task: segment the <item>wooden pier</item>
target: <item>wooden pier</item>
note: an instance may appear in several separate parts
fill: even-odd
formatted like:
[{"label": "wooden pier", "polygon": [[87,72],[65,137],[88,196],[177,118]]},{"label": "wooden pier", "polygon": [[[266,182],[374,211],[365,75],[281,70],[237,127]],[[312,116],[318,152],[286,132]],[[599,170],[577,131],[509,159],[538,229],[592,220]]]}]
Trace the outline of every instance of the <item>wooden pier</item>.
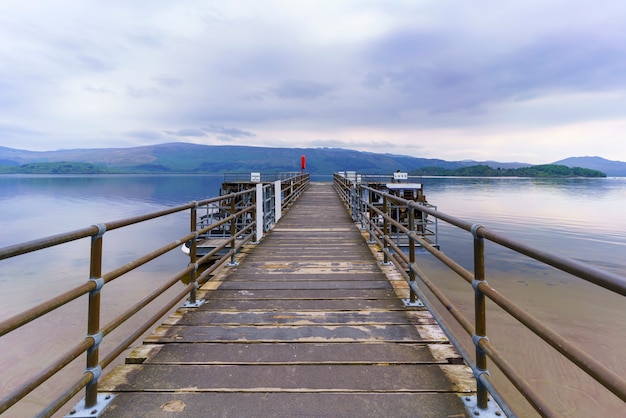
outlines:
[{"label": "wooden pier", "polygon": [[[108,417],[299,416],[368,417],[372,416],[455,417],[468,416],[460,396],[473,390],[460,381],[473,378],[467,368],[458,362],[458,357],[426,310],[406,309],[400,299],[408,293],[405,282],[384,271],[394,269],[381,265],[375,251],[355,225],[331,184],[313,184],[259,244],[246,246],[238,256],[239,265],[222,269],[197,292],[206,301],[200,308],[180,309],[133,351],[124,365],[118,366],[99,383],[100,391],[114,394],[115,398],[101,416]],[[448,376],[459,377],[453,383]]]}]

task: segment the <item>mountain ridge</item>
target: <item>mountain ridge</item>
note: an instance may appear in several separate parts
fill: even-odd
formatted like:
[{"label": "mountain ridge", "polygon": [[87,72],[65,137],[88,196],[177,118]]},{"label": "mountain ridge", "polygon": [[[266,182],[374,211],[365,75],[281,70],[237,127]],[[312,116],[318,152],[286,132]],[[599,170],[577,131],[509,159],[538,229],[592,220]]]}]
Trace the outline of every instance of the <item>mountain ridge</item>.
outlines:
[{"label": "mountain ridge", "polygon": [[[340,148],[275,148],[222,145],[205,145],[180,142],[121,148],[84,148],[49,151],[28,151],[0,146],[0,168],[35,163],[77,162],[100,165],[111,172],[182,173],[218,173],[244,171],[300,171],[300,155],[306,155],[308,163],[307,171],[313,174],[331,174],[337,171],[355,170],[365,174],[388,173],[398,170],[409,171],[426,167],[439,167],[449,169],[454,169],[478,165],[487,165],[495,169],[499,168],[503,169],[529,167],[534,165],[521,162],[476,161],[471,160],[455,161],[359,151]],[[600,157],[571,157],[554,163],[555,164],[593,169],[605,172],[609,176],[626,176],[626,163],[607,160]]]},{"label": "mountain ridge", "polygon": [[583,157],[570,157],[553,163],[572,167],[576,166],[601,171],[605,173],[609,176],[618,177],[626,177],[626,163],[618,161],[610,160],[597,156],[587,156]]}]

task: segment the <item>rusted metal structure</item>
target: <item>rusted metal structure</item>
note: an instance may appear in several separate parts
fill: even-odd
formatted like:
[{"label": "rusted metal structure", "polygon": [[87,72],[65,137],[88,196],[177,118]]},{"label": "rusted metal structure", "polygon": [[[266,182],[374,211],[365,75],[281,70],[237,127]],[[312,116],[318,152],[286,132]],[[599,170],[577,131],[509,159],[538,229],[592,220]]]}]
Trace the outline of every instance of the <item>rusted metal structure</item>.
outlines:
[{"label": "rusted metal structure", "polygon": [[[259,236],[268,231],[279,220],[284,202],[288,204],[299,195],[299,189],[301,173],[292,172],[280,173],[256,173],[228,173],[224,175],[224,179],[219,192],[220,197],[234,195],[234,198],[221,199],[203,203],[196,208],[197,225],[196,230],[201,231],[196,239],[187,241],[181,248],[186,254],[191,254],[191,246],[195,243],[195,255],[202,256],[212,253],[206,262],[213,262],[225,254],[229,249],[222,244],[229,242],[233,235],[233,231],[240,231],[245,230],[249,232],[238,238],[243,238],[252,232],[247,228],[253,221],[263,226],[258,228]],[[247,208],[257,204],[263,217],[253,219],[254,214],[250,211],[243,216],[237,216],[234,223],[228,220],[242,208]],[[242,193],[240,192],[260,188],[258,193]]]},{"label": "rusted metal structure", "polygon": [[101,389],[116,396],[102,417],[166,416],[165,408],[187,416],[412,416],[428,417],[467,416],[461,395],[472,395],[472,384],[449,382],[446,372],[462,375],[471,383],[471,374],[466,366],[450,362],[460,358],[446,339],[437,336],[438,327],[425,308],[406,310],[398,296],[408,294],[408,287],[398,278],[388,279],[362,233],[352,221],[330,184],[314,183],[273,229],[258,244],[247,246],[237,257],[238,265],[226,266],[198,291],[205,303],[196,309],[181,309],[145,339],[142,345],[129,355],[127,363],[116,367],[102,382]]},{"label": "rusted metal structure", "polygon": [[[196,292],[199,286],[208,280],[213,272],[223,264],[234,259],[235,254],[246,243],[263,233],[256,220],[245,222],[240,220],[252,213],[257,218],[263,219],[261,207],[256,205],[257,195],[262,197],[263,185],[259,182],[255,187],[136,217],[101,224],[0,249],[0,261],[55,246],[67,244],[85,238],[90,238],[91,251],[89,277],[87,282],[0,322],[0,337],[9,334],[83,296],[88,297],[88,309],[86,314],[87,336],[81,341],[72,346],[68,345],[67,351],[50,364],[42,365],[39,372],[25,378],[24,382],[0,399],[0,414],[5,412],[27,395],[82,355],[86,354],[86,368],[70,387],[66,388],[40,412],[38,416],[52,416],[85,387],[85,396],[79,408],[72,415],[77,416],[83,413],[88,416],[95,416],[104,408],[110,399],[108,395],[98,395],[98,382],[103,369],[111,363],[135,341],[188,295],[187,306],[197,306]],[[171,251],[179,248],[181,243],[192,240],[189,265],[158,287],[148,290],[144,298],[105,325],[100,324],[102,309],[99,296],[107,284],[122,278],[131,271]],[[104,253],[103,242],[107,232],[186,211],[190,212],[190,232],[185,234],[145,255],[107,272],[102,271]],[[99,351],[100,344],[107,336],[168,290],[182,281],[187,284],[182,291],[177,292],[174,298],[168,301],[149,319],[103,357]],[[218,228],[225,223],[232,225],[230,238],[200,258],[196,257],[195,247],[197,238],[214,228]],[[283,210],[288,209],[308,186],[310,176],[306,175],[286,176],[280,181],[289,184],[291,193],[277,205]],[[198,229],[197,208],[213,204],[230,207],[230,214],[218,222]],[[225,253],[208,268],[199,273],[199,265],[212,259],[213,255],[225,249]]]},{"label": "rusted metal structure", "polygon": [[[350,188],[348,195],[344,197],[349,199],[352,217],[356,221],[362,222],[360,227],[364,227],[362,213],[368,212],[367,219],[379,228],[383,228],[387,219],[380,214],[385,211],[394,222],[388,227],[388,235],[398,248],[405,249],[410,245],[410,241],[403,230],[394,225],[399,224],[407,228],[409,224],[409,212],[405,205],[399,205],[393,200],[385,200],[382,196],[386,193],[393,196],[399,197],[404,201],[412,201],[418,203],[422,206],[437,210],[435,206],[427,201],[421,177],[413,177],[404,172],[397,171],[391,175],[359,174],[353,171],[337,172],[337,176],[353,184],[368,187],[358,189],[354,187]],[[429,218],[427,212],[413,211],[413,225],[412,230],[419,232],[423,239],[433,246],[438,247],[438,218]],[[420,243],[414,242],[414,246],[421,247]]]},{"label": "rusted metal structure", "polygon": [[[418,299],[428,307],[474,372],[477,384],[477,396],[476,405],[479,411],[488,408],[488,392],[492,395],[509,416],[516,415],[494,385],[487,368],[487,359],[491,360],[541,416],[558,416],[554,409],[520,374],[488,339],[486,317],[486,301],[489,299],[616,396],[626,403],[626,379],[615,372],[578,347],[576,343],[558,334],[529,313],[501,294],[485,280],[485,240],[500,245],[622,296],[626,296],[626,278],[522,244],[480,225],[472,224],[418,202],[406,199],[356,181],[340,173],[334,176],[334,185],[349,210],[358,213],[356,219],[368,229],[371,238],[383,249],[385,261],[395,264],[409,284],[411,290],[410,303]],[[425,214],[471,233],[473,240],[474,272],[469,271],[426,240],[424,236],[414,225],[415,213]],[[414,246],[419,244],[470,285],[475,293],[473,325],[415,262]],[[449,313],[471,338],[476,349],[473,357],[459,342],[460,338],[437,312],[436,305]],[[407,235],[412,245],[408,255],[401,251],[390,237],[391,226]],[[408,209],[409,225],[398,223],[390,209],[392,204]],[[354,200],[353,196],[363,196],[370,192],[375,198]],[[369,203],[378,199],[383,201],[382,208]],[[383,217],[385,221],[382,226],[373,219],[377,216]],[[425,297],[426,288],[435,298]]]}]

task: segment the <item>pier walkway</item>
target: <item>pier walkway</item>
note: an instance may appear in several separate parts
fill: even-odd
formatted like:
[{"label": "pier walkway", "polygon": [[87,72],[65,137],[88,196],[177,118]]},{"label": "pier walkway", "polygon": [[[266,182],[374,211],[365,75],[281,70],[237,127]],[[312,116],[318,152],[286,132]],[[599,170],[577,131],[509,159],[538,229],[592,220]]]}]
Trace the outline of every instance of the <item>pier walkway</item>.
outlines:
[{"label": "pier walkway", "polygon": [[116,395],[102,417],[243,416],[376,416],[467,417],[458,385],[452,384],[443,371],[463,365],[450,365],[444,356],[432,357],[439,351],[452,352],[445,340],[423,331],[437,326],[426,310],[406,309],[399,297],[408,291],[389,278],[331,185],[312,183],[304,194],[259,244],[246,246],[238,256],[239,265],[223,268],[197,292],[206,302],[197,309],[180,309],[131,353],[126,362],[107,375],[99,384],[99,391]]}]

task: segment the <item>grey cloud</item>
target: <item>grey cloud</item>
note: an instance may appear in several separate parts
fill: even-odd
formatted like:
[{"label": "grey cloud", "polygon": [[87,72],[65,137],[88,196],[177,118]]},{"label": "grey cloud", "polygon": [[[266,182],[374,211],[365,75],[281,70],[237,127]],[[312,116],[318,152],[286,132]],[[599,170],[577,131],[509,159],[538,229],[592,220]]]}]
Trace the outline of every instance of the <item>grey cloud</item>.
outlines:
[{"label": "grey cloud", "polygon": [[330,84],[303,80],[285,80],[276,87],[271,89],[271,93],[282,99],[317,99],[336,89]]},{"label": "grey cloud", "polygon": [[88,85],[83,88],[84,90],[89,92],[98,94],[105,95],[115,94],[116,93],[112,90],[108,88],[104,87],[97,87],[90,85]]},{"label": "grey cloud", "polygon": [[140,46],[154,48],[161,48],[163,45],[163,37],[164,36],[153,30],[149,30],[145,29],[143,31],[137,30],[134,32],[126,34],[126,39],[131,45],[136,46]]},{"label": "grey cloud", "polygon": [[388,74],[389,83],[401,91],[403,95],[411,95],[410,102],[415,106],[426,109],[431,112],[452,112],[460,110],[475,109],[484,103],[489,92],[475,72],[446,67],[442,68],[408,68],[401,72]]},{"label": "grey cloud", "polygon": [[558,89],[581,90],[616,87],[626,87],[626,46],[619,39],[608,39],[600,34],[578,33],[565,36],[561,34],[551,34],[503,57],[502,61],[495,63],[491,69],[502,87],[518,90]]},{"label": "grey cloud", "polygon": [[360,84],[367,89],[377,89],[383,86],[386,82],[386,78],[384,74],[380,73],[372,72],[368,72],[364,77]]},{"label": "grey cloud", "polygon": [[209,128],[205,128],[201,129],[205,132],[220,134],[222,139],[225,138],[236,138],[252,137],[256,136],[253,133],[246,131],[234,128],[226,128],[222,126],[210,126]]},{"label": "grey cloud", "polygon": [[[26,45],[26,50],[21,52],[30,55],[30,59],[37,60],[39,64],[51,70],[55,67],[62,69],[77,71],[78,70],[93,72],[105,72],[116,69],[111,60],[114,56],[113,51],[107,43],[109,39],[105,36],[102,38],[89,36],[95,31],[93,27],[83,27],[72,30],[71,28],[59,25],[38,24],[36,25],[27,25],[26,31],[31,41]],[[36,68],[40,72],[43,68]],[[76,31],[80,32],[79,36]]]},{"label": "grey cloud", "polygon": [[98,72],[102,72],[109,71],[114,69],[113,65],[93,56],[82,54],[77,54],[75,60],[80,63],[82,67],[89,70]]},{"label": "grey cloud", "polygon": [[479,58],[468,62],[466,48],[451,39],[449,34],[433,29],[428,30],[420,29],[403,29],[389,33],[373,43],[365,51],[363,66],[368,70],[360,80],[360,85],[363,89],[377,91],[379,106],[390,106],[385,110],[395,113],[402,110],[419,109],[430,113],[455,112],[461,110],[473,110],[484,103],[483,95],[489,94],[489,86],[485,86],[484,79],[490,76],[485,73]]},{"label": "grey cloud", "polygon": [[130,85],[126,86],[126,94],[131,97],[138,99],[141,99],[153,96],[159,93],[159,90],[153,87],[151,88],[141,88]]},{"label": "grey cloud", "polygon": [[147,130],[136,130],[126,131],[125,135],[130,137],[151,140],[159,140],[163,138],[163,137],[162,133],[153,130],[149,130],[145,129]]},{"label": "grey cloud", "polygon": [[161,86],[171,88],[175,88],[180,86],[184,83],[181,79],[171,76],[166,75],[162,75],[154,78],[152,79],[156,82]]},{"label": "grey cloud", "polygon": [[409,63],[413,65],[423,65],[437,60],[440,56],[450,52],[453,47],[453,42],[449,39],[449,35],[441,31],[434,29],[405,29],[403,28],[389,33],[379,39],[374,41],[367,49],[367,54],[372,65],[377,66],[390,67],[403,66]]},{"label": "grey cloud", "polygon": [[38,136],[43,134],[42,132],[20,125],[16,124],[12,124],[0,123],[0,137],[9,137],[25,135],[32,136]]},{"label": "grey cloud", "polygon": [[188,128],[184,128],[175,131],[169,130],[163,132],[168,133],[166,134],[182,137],[190,137],[205,136],[205,132],[201,129]]},{"label": "grey cloud", "polygon": [[23,91],[20,91],[19,84],[14,81],[12,76],[6,78],[0,73],[0,108],[10,108],[20,101],[24,99],[24,95]]},{"label": "grey cloud", "polygon": [[230,20],[221,12],[216,8],[210,6],[206,6],[198,9],[194,14],[199,17],[201,21],[210,26],[222,25],[230,22]]},{"label": "grey cloud", "polygon": [[350,141],[339,139],[334,139],[330,138],[328,139],[320,139],[311,141],[310,140],[306,147],[325,148],[331,148],[354,149],[367,149],[371,147],[374,142],[375,142],[377,147],[388,149],[395,148],[397,147],[397,144],[384,140],[377,141],[359,141],[361,140],[354,141]]},{"label": "grey cloud", "polygon": [[[429,112],[480,111],[489,103],[531,98],[549,92],[577,92],[626,87],[626,46],[616,37],[610,37],[600,33],[576,32],[565,33],[548,31],[527,41],[511,45],[509,50],[479,50],[475,40],[465,40],[460,37],[453,42],[442,35],[405,32],[389,35],[373,45],[366,58],[365,67],[369,69],[361,79],[360,84],[362,88],[375,90],[400,97],[399,103],[407,108],[420,109]],[[471,56],[466,51],[473,51]]]},{"label": "grey cloud", "polygon": [[219,135],[215,137],[217,138],[216,139],[222,142],[234,143],[237,140],[231,136]]}]

